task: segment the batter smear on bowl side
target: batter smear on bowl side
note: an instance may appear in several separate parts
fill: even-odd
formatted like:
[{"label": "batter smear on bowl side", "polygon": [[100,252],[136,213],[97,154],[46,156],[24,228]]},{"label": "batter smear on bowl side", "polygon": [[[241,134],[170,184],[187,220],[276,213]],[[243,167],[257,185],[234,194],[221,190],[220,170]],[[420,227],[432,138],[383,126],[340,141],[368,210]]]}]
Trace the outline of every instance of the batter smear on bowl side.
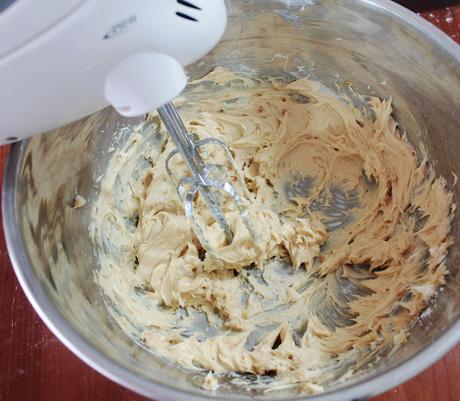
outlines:
[{"label": "batter smear on bowl side", "polygon": [[[214,136],[228,144],[249,193],[248,209],[257,237],[251,235],[230,203],[225,213],[235,236],[229,246],[218,226],[210,220],[207,235],[217,252],[210,254],[201,246],[184,215],[183,206],[165,169],[165,158],[175,148],[156,114],[131,132],[125,144],[113,154],[93,209],[92,236],[97,248],[100,267],[96,277],[116,321],[132,337],[159,356],[189,369],[202,369],[205,373],[204,388],[215,389],[222,374],[235,372],[234,380],[272,390],[296,385],[302,392],[315,393],[348,377],[373,360],[393,354],[407,339],[412,324],[444,283],[447,272],[445,260],[451,240],[449,233],[454,204],[443,177],[437,177],[424,155],[418,154],[392,118],[392,101],[369,97],[367,113],[306,78],[288,84],[273,80],[264,80],[218,68],[199,80],[191,83],[180,110],[189,131],[202,139]],[[185,175],[185,165],[178,157],[174,168]],[[207,156],[220,160],[218,149]]]}]

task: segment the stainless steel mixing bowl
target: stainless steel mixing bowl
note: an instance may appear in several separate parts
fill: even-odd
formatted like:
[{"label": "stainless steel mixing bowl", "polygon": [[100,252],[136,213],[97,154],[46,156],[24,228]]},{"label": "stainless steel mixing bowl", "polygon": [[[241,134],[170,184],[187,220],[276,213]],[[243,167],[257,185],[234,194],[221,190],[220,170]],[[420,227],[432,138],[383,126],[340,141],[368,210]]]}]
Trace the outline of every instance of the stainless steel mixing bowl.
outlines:
[{"label": "stainless steel mixing bowl", "polygon": [[[252,397],[263,399],[295,399],[298,395],[287,392],[263,394],[249,393],[243,388],[219,389],[214,395],[199,388],[203,376],[172,367],[140,348],[121,331],[108,314],[93,276],[96,260],[88,229],[91,205],[99,190],[99,177],[103,174],[111,154],[106,152],[114,131],[119,131],[118,146],[123,144],[136,120],[122,120],[109,108],[60,130],[14,145],[7,165],[3,191],[4,226],[9,250],[17,276],[30,301],[50,329],[78,356],[104,375],[133,390],[158,400],[241,399]],[[454,175],[460,175],[460,48],[445,35],[414,14],[387,0],[235,0],[229,2],[230,20],[225,38],[213,52],[188,70],[192,77],[199,77],[218,65],[241,71],[250,68],[264,74],[281,76],[288,81],[306,74],[321,81],[334,90],[348,90],[350,80],[356,92],[394,98],[395,117],[407,131],[413,144],[427,147],[438,172],[446,177],[459,200],[459,187],[454,184]],[[459,217],[457,213],[452,230],[457,240],[450,251],[448,284],[414,329],[409,341],[400,351],[339,386],[311,399],[316,400],[361,400],[393,387],[423,370],[451,349],[460,340],[460,253]],[[90,202],[80,210],[71,207],[77,192]]]}]

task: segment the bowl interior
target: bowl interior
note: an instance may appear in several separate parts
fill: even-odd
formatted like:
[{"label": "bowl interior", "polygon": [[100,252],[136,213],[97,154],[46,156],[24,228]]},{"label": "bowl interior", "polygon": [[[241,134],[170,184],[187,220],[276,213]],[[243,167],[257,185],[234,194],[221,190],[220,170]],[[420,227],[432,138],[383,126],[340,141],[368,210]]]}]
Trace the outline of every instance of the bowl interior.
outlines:
[{"label": "bowl interior", "polygon": [[[424,24],[415,17],[386,1],[346,0],[288,1],[234,0],[228,3],[230,16],[228,29],[224,39],[214,51],[188,69],[192,78],[200,77],[217,66],[223,66],[235,71],[256,70],[260,75],[275,76],[290,81],[307,75],[338,92],[348,89],[350,80],[356,93],[393,97],[395,118],[406,131],[415,147],[427,149],[438,173],[446,178],[457,199],[459,190],[454,178],[460,174],[460,112],[460,52],[447,38],[435,32],[426,31]],[[60,314],[80,336],[80,343],[87,342],[119,366],[153,383],[158,383],[199,396],[237,399],[251,395],[263,399],[284,399],[297,396],[289,393],[250,394],[241,388],[223,388],[212,394],[199,389],[203,376],[173,367],[155,357],[131,341],[118,327],[108,313],[94,279],[93,272],[97,265],[88,227],[91,211],[91,202],[97,197],[100,181],[111,155],[107,150],[111,145],[122,146],[139,119],[122,119],[111,109],[106,109],[87,118],[14,147],[13,152],[16,164],[9,166],[8,172],[15,175],[14,186],[6,189],[14,194],[14,211],[21,242],[10,245],[24,254],[33,269],[30,276],[45,293]],[[389,359],[343,385],[371,378],[407,360],[436,341],[438,337],[458,320],[460,314],[459,235],[459,217],[457,212],[451,229],[456,240],[449,254],[449,274],[448,283],[436,302],[415,327],[408,343]],[[88,200],[88,205],[78,209],[71,207],[77,193]],[[129,382],[129,375],[120,381]],[[157,392],[150,395],[161,397]]]}]

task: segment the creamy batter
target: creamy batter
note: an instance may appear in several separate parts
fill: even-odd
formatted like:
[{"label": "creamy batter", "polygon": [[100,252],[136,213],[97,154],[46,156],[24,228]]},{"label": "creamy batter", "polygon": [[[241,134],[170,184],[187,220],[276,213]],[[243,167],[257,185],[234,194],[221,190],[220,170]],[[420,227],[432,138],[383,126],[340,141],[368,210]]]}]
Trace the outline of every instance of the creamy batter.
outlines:
[{"label": "creamy batter", "polygon": [[[192,84],[179,110],[190,132],[201,138],[215,137],[224,140],[233,153],[238,172],[249,192],[246,202],[257,237],[250,234],[230,201],[223,205],[236,237],[229,246],[217,225],[201,210],[209,225],[206,235],[216,252],[205,252],[184,216],[183,205],[165,169],[165,159],[174,146],[156,114],[132,131],[125,145],[114,153],[93,211],[92,235],[99,251],[100,269],[96,277],[116,320],[126,332],[156,354],[186,368],[205,371],[204,388],[216,389],[223,374],[234,373],[234,382],[270,390],[293,386],[303,392],[314,393],[351,376],[369,363],[392,354],[406,341],[412,323],[445,281],[447,248],[452,242],[449,234],[453,203],[443,178],[436,178],[424,155],[418,155],[393,120],[391,101],[370,97],[366,114],[306,78],[287,84],[274,80],[264,81],[218,69]],[[179,177],[187,174],[181,158],[175,158],[174,171]],[[212,149],[205,156],[219,162],[222,155]]]}]

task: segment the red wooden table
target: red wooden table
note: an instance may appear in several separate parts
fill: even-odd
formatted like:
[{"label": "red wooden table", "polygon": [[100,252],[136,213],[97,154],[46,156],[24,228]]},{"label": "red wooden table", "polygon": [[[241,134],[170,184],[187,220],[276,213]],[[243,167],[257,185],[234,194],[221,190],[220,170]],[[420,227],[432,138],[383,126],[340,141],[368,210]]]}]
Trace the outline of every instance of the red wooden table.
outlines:
[{"label": "red wooden table", "polygon": [[[0,401],[146,401],[147,399],[121,387],[102,376],[87,366],[63,346],[50,332],[38,317],[26,299],[14,275],[6,249],[2,230],[0,230]],[[460,401],[460,345],[439,362],[412,380],[372,400],[373,401]],[[418,0],[401,0],[400,3],[416,11],[443,30],[460,44],[460,0],[436,0],[430,1]],[[0,151],[0,178],[8,150],[4,146]]]}]

